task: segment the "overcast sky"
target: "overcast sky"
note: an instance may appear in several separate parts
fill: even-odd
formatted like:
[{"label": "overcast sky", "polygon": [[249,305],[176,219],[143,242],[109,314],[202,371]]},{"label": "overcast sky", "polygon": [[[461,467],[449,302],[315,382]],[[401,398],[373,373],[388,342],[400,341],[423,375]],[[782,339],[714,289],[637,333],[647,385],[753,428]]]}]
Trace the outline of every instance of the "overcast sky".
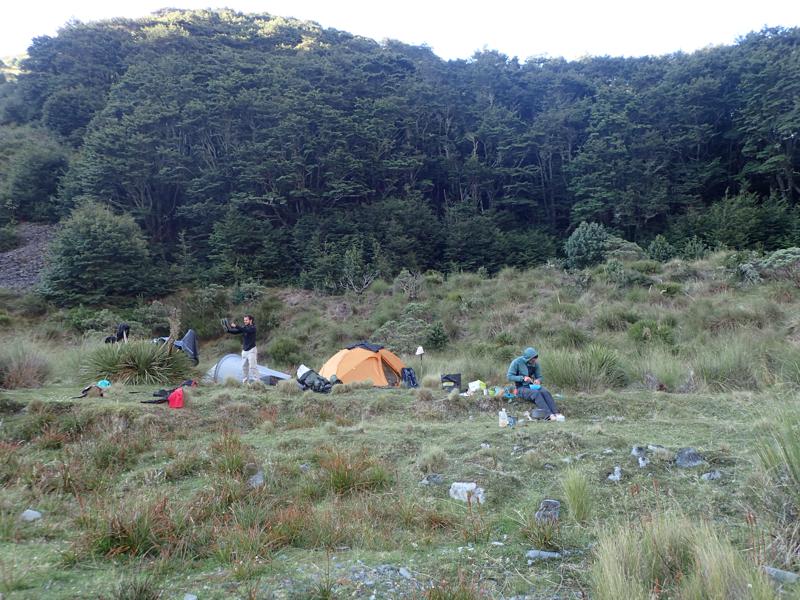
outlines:
[{"label": "overcast sky", "polygon": [[531,56],[561,56],[571,59],[589,55],[635,56],[664,54],[680,50],[689,52],[703,47],[733,43],[738,37],[766,26],[800,27],[800,0],[675,0],[654,2],[649,0],[406,0],[396,2],[373,0],[222,0],[218,3],[206,0],[55,0],[4,0],[0,8],[0,56],[14,56],[24,52],[33,37],[55,34],[60,26],[72,19],[87,22],[119,16],[132,17],[142,16],[165,6],[184,8],[210,8],[227,7],[243,12],[258,12],[316,21],[321,25],[380,40],[389,38],[416,45],[426,44],[444,59],[467,58],[479,49],[495,49],[522,60]]}]

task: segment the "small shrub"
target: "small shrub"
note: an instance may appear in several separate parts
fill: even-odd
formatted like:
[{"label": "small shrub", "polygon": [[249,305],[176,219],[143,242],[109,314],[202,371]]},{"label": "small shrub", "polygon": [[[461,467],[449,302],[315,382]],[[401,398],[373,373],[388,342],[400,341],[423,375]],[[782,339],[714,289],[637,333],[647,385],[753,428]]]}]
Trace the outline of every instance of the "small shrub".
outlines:
[{"label": "small shrub", "polygon": [[623,306],[616,306],[614,307],[604,308],[600,310],[595,318],[595,326],[602,330],[611,331],[624,331],[628,329],[629,325],[639,320],[639,314]]},{"label": "small shrub", "polygon": [[279,393],[287,395],[300,395],[303,391],[300,387],[295,379],[290,379],[286,380],[281,380],[277,383],[276,388]]},{"label": "small shrub", "polygon": [[446,347],[449,340],[443,324],[441,321],[437,321],[432,325],[431,325],[428,331],[426,339],[426,347],[434,351],[438,351],[442,350]]},{"label": "small shrub", "polygon": [[81,371],[87,380],[96,380],[106,378],[116,382],[139,385],[169,384],[187,379],[192,371],[189,359],[185,353],[162,345],[141,341],[124,344],[105,344],[89,354]]},{"label": "small shrub", "polygon": [[556,519],[545,519],[537,520],[533,514],[516,511],[518,516],[515,520],[519,526],[519,533],[524,540],[532,544],[534,548],[541,550],[554,551],[560,550],[563,545],[563,541],[560,526],[560,521]]},{"label": "small shrub", "polygon": [[683,293],[683,287],[681,284],[674,282],[665,282],[663,283],[659,283],[655,285],[655,289],[662,295],[668,297],[675,297]]},{"label": "small shrub", "polygon": [[666,262],[671,259],[676,255],[676,250],[667,240],[663,235],[658,234],[648,246],[647,251],[648,256],[655,261]]},{"label": "small shrub", "polygon": [[566,241],[564,245],[568,268],[579,269],[601,262],[604,258],[607,242],[610,236],[602,224],[582,222]]},{"label": "small shrub", "polygon": [[268,354],[276,363],[286,365],[299,365],[305,361],[305,354],[300,345],[294,338],[286,337],[278,337],[271,342],[266,350]]},{"label": "small shrub", "polygon": [[573,468],[567,471],[562,478],[561,485],[564,495],[569,513],[572,519],[579,523],[586,523],[589,519],[591,515],[593,506],[593,501],[589,483],[585,475],[577,469]]},{"label": "small shrub", "polygon": [[21,238],[18,233],[16,227],[12,222],[1,227],[0,228],[0,252],[5,252],[18,247],[21,242]]}]

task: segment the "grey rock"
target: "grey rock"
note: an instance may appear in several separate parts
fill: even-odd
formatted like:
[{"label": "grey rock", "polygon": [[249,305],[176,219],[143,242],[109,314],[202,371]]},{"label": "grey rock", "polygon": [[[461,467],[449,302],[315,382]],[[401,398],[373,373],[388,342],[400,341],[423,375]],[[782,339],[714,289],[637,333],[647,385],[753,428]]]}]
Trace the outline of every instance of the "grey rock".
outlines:
[{"label": "grey rock", "polygon": [[554,559],[561,558],[561,554],[557,552],[552,552],[533,549],[534,550],[529,550],[526,554],[526,558],[533,560],[539,560]]},{"label": "grey rock", "polygon": [[800,580],[800,575],[772,567],[766,566],[763,567],[767,575],[776,581],[783,583],[793,584]]},{"label": "grey rock", "polygon": [[310,471],[311,470],[311,466],[309,464],[305,463],[304,463],[300,465],[299,468],[301,472],[306,473]]},{"label": "grey rock", "polygon": [[705,460],[694,448],[688,447],[679,449],[675,458],[676,465],[681,468],[691,468],[699,466],[705,463]]},{"label": "grey rock", "polygon": [[705,473],[701,475],[701,479],[708,481],[717,480],[722,477],[722,473],[718,470],[712,470],[712,471]]},{"label": "grey rock", "polygon": [[646,452],[646,451],[645,447],[636,445],[638,446],[633,446],[631,452],[631,456],[637,457],[637,458],[645,456]]},{"label": "grey rock", "polygon": [[[487,449],[491,448],[491,445],[488,443],[484,442],[480,444],[480,447],[483,449]],[[516,446],[515,449],[516,451]]]},{"label": "grey rock", "polygon": [[606,448],[603,450],[603,454],[608,455],[615,453],[613,452],[615,451],[611,448]]},{"label": "grey rock", "polygon": [[186,593],[183,598],[183,600],[198,600],[198,596],[194,595],[195,594]]},{"label": "grey rock", "polygon": [[411,573],[405,567],[401,567],[398,571],[399,574],[406,579],[411,579],[412,577]]},{"label": "grey rock", "polygon": [[247,480],[247,484],[250,489],[255,489],[264,485],[265,480],[263,470],[259,470]]},{"label": "grey rock", "polygon": [[620,466],[615,466],[613,471],[612,473],[608,475],[607,479],[611,481],[617,482],[621,480],[622,474],[622,470]]},{"label": "grey rock", "polygon": [[444,483],[444,475],[436,473],[431,473],[424,477],[418,484],[426,486],[429,485],[440,485]]},{"label": "grey rock", "polygon": [[483,489],[477,486],[477,484],[473,482],[455,482],[450,485],[449,496],[454,499],[466,502],[471,501],[480,504],[485,503],[485,493]]},{"label": "grey rock", "polygon": [[32,522],[42,518],[42,514],[38,511],[31,509],[27,509],[22,513],[20,517],[22,521],[28,522]]},{"label": "grey rock", "polygon": [[559,520],[560,506],[560,502],[552,499],[544,499],[540,504],[539,510],[535,513],[535,520],[537,523],[556,522]]},{"label": "grey rock", "polygon": [[648,444],[647,449],[654,453],[658,455],[667,455],[671,452],[663,446],[655,444]]},{"label": "grey rock", "polygon": [[640,468],[644,468],[645,467],[650,463],[650,459],[645,456],[639,456],[638,459],[638,463]]}]

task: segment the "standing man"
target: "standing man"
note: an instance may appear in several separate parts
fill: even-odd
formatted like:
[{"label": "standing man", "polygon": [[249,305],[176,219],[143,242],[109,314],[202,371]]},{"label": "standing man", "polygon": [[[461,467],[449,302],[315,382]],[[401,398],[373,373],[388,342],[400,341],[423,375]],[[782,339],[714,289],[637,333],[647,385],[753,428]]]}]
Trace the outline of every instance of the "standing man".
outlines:
[{"label": "standing man", "polygon": [[548,420],[564,420],[564,418],[558,411],[552,396],[548,390],[542,386],[542,372],[541,367],[538,363],[538,352],[535,348],[529,347],[523,351],[523,355],[514,359],[509,366],[506,379],[515,383],[519,397],[534,403],[537,407],[545,411],[548,415]]},{"label": "standing man", "polygon": [[229,334],[242,334],[242,361],[243,383],[259,380],[259,373],[257,365],[256,328],[252,315],[245,315],[243,318],[244,325],[239,328],[234,320],[228,325],[226,321],[226,329]]}]

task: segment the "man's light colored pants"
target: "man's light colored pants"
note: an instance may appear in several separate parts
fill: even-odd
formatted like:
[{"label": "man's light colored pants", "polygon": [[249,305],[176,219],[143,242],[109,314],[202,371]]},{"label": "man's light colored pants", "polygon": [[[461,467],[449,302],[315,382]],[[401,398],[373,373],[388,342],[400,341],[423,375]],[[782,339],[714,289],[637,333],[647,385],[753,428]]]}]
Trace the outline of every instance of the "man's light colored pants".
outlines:
[{"label": "man's light colored pants", "polygon": [[257,347],[254,347],[248,351],[242,350],[242,361],[243,383],[250,381],[259,381],[259,374],[257,364]]}]

